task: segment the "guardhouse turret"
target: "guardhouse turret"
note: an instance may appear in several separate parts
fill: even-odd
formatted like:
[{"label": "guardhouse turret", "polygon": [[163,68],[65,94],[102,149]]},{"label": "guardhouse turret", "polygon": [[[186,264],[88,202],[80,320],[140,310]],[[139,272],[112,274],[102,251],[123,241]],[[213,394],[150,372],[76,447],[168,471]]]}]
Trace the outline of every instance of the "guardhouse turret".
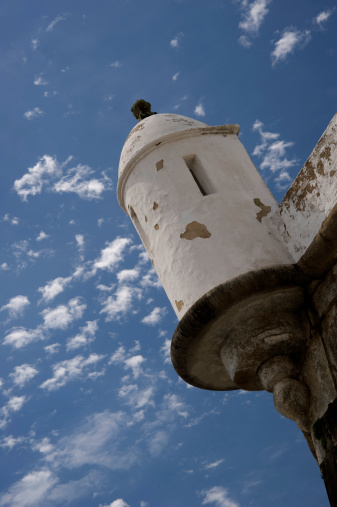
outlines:
[{"label": "guardhouse turret", "polygon": [[278,232],[269,219],[278,207],[277,203],[256,169],[238,137],[239,125],[225,125],[212,127],[197,120],[174,114],[157,114],[148,117],[138,123],[127,139],[121,155],[117,190],[119,203],[132,220],[179,319],[184,315],[199,298],[218,285],[246,272],[276,264],[291,264],[294,260],[280,239]]}]

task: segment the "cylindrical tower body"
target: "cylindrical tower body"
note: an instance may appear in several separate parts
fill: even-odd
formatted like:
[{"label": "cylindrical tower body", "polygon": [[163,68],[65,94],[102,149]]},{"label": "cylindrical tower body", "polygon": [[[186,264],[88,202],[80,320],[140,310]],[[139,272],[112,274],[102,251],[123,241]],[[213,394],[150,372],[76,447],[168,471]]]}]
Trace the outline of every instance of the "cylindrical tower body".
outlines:
[{"label": "cylindrical tower body", "polygon": [[119,167],[118,198],[121,206],[130,216],[145,247],[175,311],[179,319],[202,296],[214,287],[248,271],[277,264],[291,264],[293,260],[268,217],[277,207],[277,203],[258,172],[237,136],[239,129],[237,125],[210,127],[204,123],[182,116],[170,114],[158,114],[144,119],[132,130],[123,148]]}]

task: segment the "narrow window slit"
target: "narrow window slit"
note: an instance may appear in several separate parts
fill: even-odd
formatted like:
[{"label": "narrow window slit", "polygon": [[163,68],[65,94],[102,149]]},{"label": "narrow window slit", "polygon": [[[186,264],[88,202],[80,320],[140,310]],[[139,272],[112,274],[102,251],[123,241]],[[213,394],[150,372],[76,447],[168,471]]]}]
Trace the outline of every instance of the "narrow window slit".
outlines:
[{"label": "narrow window slit", "polygon": [[214,189],[206,174],[205,170],[201,163],[200,159],[195,155],[184,156],[184,160],[190,172],[202,195],[206,196],[214,193]]},{"label": "narrow window slit", "polygon": [[148,253],[150,252],[150,243],[148,238],[133,208],[131,206],[129,207],[130,211],[130,216],[139,236],[140,236],[141,239]]}]

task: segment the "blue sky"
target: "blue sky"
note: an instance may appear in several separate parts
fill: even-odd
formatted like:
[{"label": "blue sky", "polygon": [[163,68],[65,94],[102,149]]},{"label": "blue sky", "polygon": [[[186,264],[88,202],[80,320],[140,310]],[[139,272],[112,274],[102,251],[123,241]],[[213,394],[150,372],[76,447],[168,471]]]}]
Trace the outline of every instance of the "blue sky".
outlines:
[{"label": "blue sky", "polygon": [[0,306],[1,332],[1,450],[0,506],[163,507],[306,507],[329,506],[320,472],[297,425],[276,413],[270,393],[208,392],[187,386],[175,373],[169,359],[169,344],[177,321],[129,218],[120,210],[116,197],[117,169],[124,141],[136,122],[129,109],[139,97],[151,101],[154,111],[190,116],[212,125],[238,123],[241,127],[240,138],[277,199],[281,199],[336,111],[336,12],[333,1],[293,0],[109,0],[37,1],[12,0],[1,5],[0,84],[1,110],[1,229],[0,272],[2,287]]}]

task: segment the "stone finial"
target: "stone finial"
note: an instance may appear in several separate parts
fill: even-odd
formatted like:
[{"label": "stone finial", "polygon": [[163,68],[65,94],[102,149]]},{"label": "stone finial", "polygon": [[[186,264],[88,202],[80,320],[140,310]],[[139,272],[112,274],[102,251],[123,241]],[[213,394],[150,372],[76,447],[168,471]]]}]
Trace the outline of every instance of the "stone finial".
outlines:
[{"label": "stone finial", "polygon": [[152,115],[157,114],[156,112],[152,112],[151,109],[151,104],[148,102],[142,99],[136,101],[133,105],[131,109],[131,111],[135,117],[136,118],[140,121]]}]

